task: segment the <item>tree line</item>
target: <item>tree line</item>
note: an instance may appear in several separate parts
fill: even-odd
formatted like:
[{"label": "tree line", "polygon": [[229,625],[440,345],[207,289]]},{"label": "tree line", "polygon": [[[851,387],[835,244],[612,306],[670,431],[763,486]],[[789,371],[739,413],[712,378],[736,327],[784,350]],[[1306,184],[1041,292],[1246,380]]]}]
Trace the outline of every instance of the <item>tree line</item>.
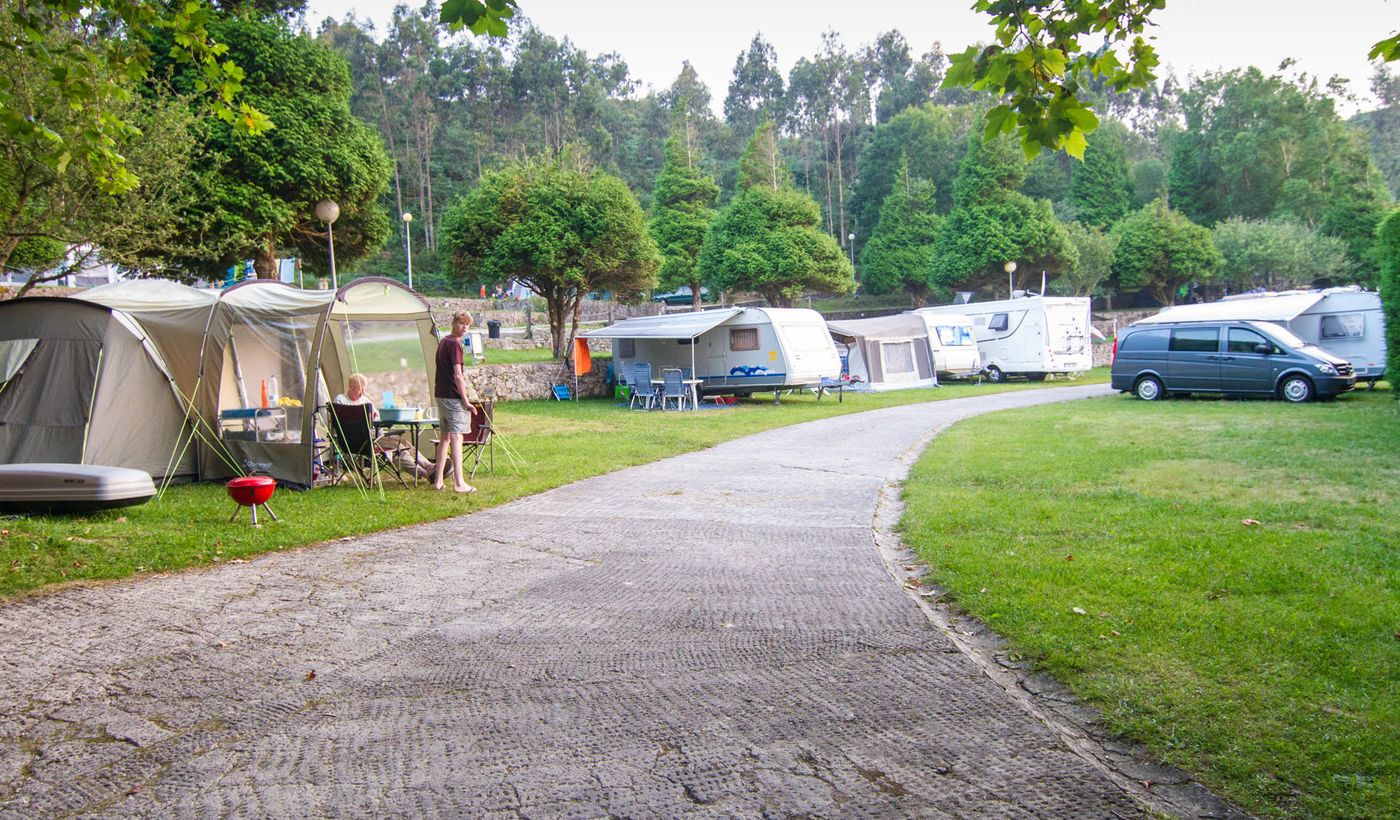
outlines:
[{"label": "tree line", "polygon": [[[205,26],[238,67],[240,99],[276,125],[256,138],[235,124],[193,113],[209,79],[197,62],[175,60],[157,32],[150,74],[102,103],[142,129],[127,151],[128,165],[153,183],[113,197],[80,173],[57,173],[41,147],[5,132],[0,208],[8,226],[0,252],[5,269],[37,268],[78,247],[94,247],[132,270],[219,279],[227,265],[249,258],[267,276],[276,257],[297,254],[312,273],[324,272],[326,229],[313,215],[318,199],[336,199],[343,215],[334,227],[339,265],[357,272],[402,275],[406,240],[426,286],[461,290],[508,272],[469,266],[447,235],[451,209],[500,170],[561,163],[618,178],[633,198],[655,244],[660,287],[707,284],[759,292],[779,304],[806,290],[905,293],[915,304],[999,283],[1007,260],[1061,292],[1171,301],[1259,287],[1285,287],[1317,281],[1377,283],[1375,232],[1400,181],[1397,81],[1382,67],[1373,79],[1383,106],[1344,123],[1334,108],[1341,89],[1302,75],[1242,69],[1121,89],[1104,80],[1079,89],[1100,123],[1083,147],[1083,161],[1045,150],[1028,161],[1020,143],[997,126],[996,100],[984,92],[942,86],[951,63],[937,42],[916,49],[896,30],[854,47],[832,32],[784,75],[774,48],[760,34],[739,54],[720,106],[687,62],[667,89],[642,89],[619,54],[592,55],[516,16],[504,44],[453,33],[438,25],[438,6],[398,7],[384,33],[353,17],[326,20],[313,35],[294,26],[300,0],[233,0],[219,4]],[[30,51],[0,50],[21,99],[38,111],[62,108]],[[56,49],[92,35],[56,13],[47,35]],[[768,182],[758,186],[754,162],[766,150]],[[23,20],[0,14],[0,24],[18,37]],[[811,280],[780,281],[801,262]],[[850,284],[832,277],[855,258]]]}]

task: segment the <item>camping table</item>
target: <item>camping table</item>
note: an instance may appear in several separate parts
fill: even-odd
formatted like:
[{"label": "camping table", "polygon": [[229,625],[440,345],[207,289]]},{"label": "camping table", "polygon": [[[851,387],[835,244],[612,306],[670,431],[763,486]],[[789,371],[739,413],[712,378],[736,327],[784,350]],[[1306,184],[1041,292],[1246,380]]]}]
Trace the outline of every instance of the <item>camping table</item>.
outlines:
[{"label": "camping table", "polygon": [[[383,436],[393,432],[400,432],[407,433],[413,443],[415,454],[421,453],[421,435],[425,428],[438,428],[440,419],[434,418],[423,418],[392,421],[375,419],[372,423],[375,430],[375,437],[376,441]],[[415,488],[418,482],[418,469],[413,469]]]},{"label": "camping table", "polygon": [[[692,410],[698,409],[698,387],[703,381],[699,379],[692,378],[682,380],[683,384],[690,388],[692,403]],[[657,387],[664,386],[664,379],[654,377],[651,381],[652,385]]]}]

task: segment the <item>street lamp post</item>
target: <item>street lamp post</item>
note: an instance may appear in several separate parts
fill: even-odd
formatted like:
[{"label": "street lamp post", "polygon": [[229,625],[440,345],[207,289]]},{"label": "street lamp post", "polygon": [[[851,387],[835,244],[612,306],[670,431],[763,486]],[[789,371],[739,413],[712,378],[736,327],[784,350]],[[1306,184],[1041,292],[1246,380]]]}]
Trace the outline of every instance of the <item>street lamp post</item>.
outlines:
[{"label": "street lamp post", "polygon": [[333,289],[338,290],[338,280],[335,262],[332,225],[338,218],[340,214],[340,209],[337,203],[330,199],[324,199],[317,203],[315,210],[318,218],[327,225],[330,269]]},{"label": "street lamp post", "polygon": [[1008,285],[1009,287],[1008,298],[1012,298],[1014,295],[1014,281],[1013,277],[1014,273],[1017,268],[1017,263],[1014,261],[1007,261],[1003,266],[1008,275]]},{"label": "street lamp post", "polygon": [[407,212],[402,214],[402,220],[404,224],[407,267],[407,282],[409,290],[413,290],[413,281],[411,257],[411,224],[413,217],[411,213]]},{"label": "street lamp post", "polygon": [[854,250],[854,241],[856,236],[853,231],[847,235],[851,264],[854,272],[855,265]]}]

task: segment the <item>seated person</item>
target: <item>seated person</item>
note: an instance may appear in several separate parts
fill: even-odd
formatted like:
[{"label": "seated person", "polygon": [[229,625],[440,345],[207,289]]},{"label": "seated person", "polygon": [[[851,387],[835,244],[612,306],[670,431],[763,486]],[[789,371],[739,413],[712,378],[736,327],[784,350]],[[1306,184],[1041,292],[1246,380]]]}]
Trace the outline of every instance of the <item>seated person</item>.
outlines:
[{"label": "seated person", "polygon": [[[410,436],[397,433],[383,435],[376,443],[381,449],[393,453],[399,468],[416,472],[418,478],[426,478],[432,474],[433,464],[418,452]],[[333,403],[347,405],[370,404],[372,419],[378,420],[379,414],[367,394],[367,378],[362,374],[353,372],[348,379],[346,392],[338,395],[334,398]]]}]

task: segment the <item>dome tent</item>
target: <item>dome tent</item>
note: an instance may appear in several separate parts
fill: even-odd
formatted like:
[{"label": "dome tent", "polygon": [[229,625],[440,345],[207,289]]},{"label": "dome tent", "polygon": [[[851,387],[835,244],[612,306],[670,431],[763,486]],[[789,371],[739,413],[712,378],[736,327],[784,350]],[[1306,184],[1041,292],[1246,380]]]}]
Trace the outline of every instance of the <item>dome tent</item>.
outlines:
[{"label": "dome tent", "polygon": [[[69,298],[32,297],[0,303],[0,463],[69,463],[138,468],[158,479],[197,477],[195,454],[182,447],[190,430],[188,408],[175,376],[140,317],[96,302]],[[205,302],[204,315],[208,314],[213,296]]]}]

